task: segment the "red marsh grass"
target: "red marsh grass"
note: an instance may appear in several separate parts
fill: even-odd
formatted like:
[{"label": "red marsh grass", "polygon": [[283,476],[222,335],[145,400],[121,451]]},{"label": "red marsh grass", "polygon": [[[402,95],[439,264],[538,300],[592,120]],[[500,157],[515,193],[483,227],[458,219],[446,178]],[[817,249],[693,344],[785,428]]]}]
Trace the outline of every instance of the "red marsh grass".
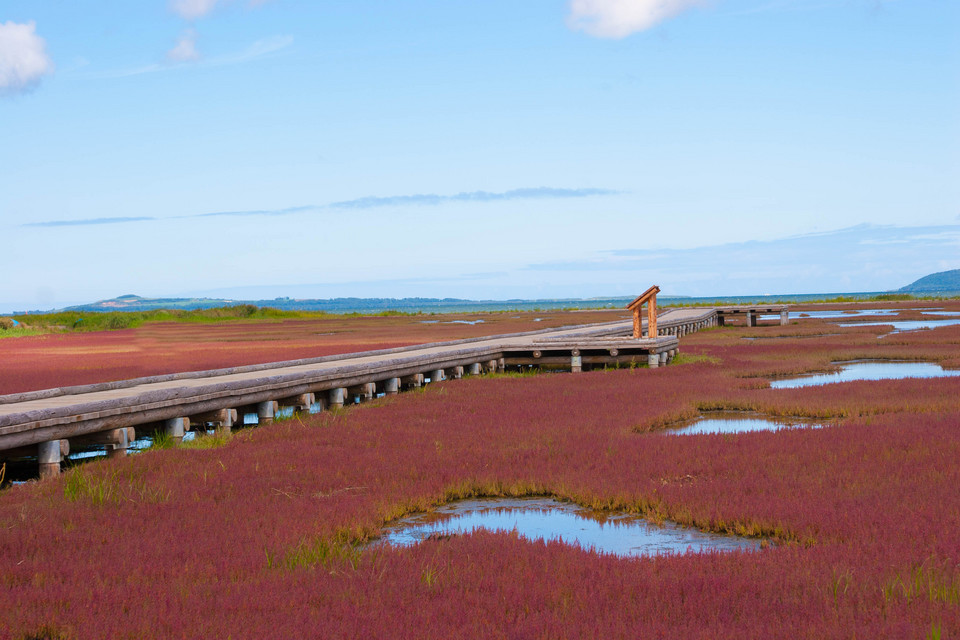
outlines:
[{"label": "red marsh grass", "polygon": [[[50,482],[32,483],[0,492],[0,637],[137,638],[202,637],[498,637],[747,638],[954,637],[960,629],[960,380],[952,379],[863,382],[788,390],[765,389],[757,370],[816,368],[850,356],[901,357],[903,348],[944,362],[959,356],[958,333],[945,327],[888,346],[864,331],[861,338],[745,341],[745,329],[724,328],[686,337],[683,352],[703,359],[662,368],[451,381],[363,406],[240,432],[220,448],[155,451],[81,466]],[[769,537],[776,543],[761,552],[624,559],[594,554],[571,546],[483,532],[425,542],[413,548],[358,549],[389,521],[460,497],[550,495],[595,509],[618,510],[722,532]],[[824,429],[660,438],[641,433],[689,415],[701,408],[749,408],[769,413],[845,418]]]},{"label": "red marsh grass", "polygon": [[[225,321],[221,324],[160,322],[148,323],[133,329],[80,333],[51,334],[0,340],[0,395],[42,389],[103,382],[153,375],[257,364],[505,333],[527,331],[572,324],[615,321],[627,316],[621,311],[586,311],[582,312],[535,312],[354,317],[337,317],[308,320]],[[483,321],[472,325],[460,321]]]}]

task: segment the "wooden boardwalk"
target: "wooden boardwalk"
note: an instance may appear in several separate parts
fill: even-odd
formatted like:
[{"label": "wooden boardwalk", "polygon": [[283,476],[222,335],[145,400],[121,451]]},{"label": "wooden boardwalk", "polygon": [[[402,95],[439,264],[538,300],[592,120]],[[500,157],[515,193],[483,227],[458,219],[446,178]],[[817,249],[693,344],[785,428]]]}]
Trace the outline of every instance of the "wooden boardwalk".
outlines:
[{"label": "wooden boardwalk", "polygon": [[667,364],[679,351],[679,337],[718,323],[718,311],[712,308],[668,309],[657,316],[657,336],[633,338],[633,322],[629,320],[497,336],[201,372],[193,372],[0,396],[0,458],[37,457],[42,475],[58,472],[61,460],[73,446],[103,445],[111,455],[124,455],[137,430],[148,434],[158,430],[177,440],[194,424],[228,429],[246,414],[255,413],[260,423],[271,421],[281,407],[323,409],[436,381],[519,366],[563,367],[572,371],[609,364],[640,363],[653,367]]}]

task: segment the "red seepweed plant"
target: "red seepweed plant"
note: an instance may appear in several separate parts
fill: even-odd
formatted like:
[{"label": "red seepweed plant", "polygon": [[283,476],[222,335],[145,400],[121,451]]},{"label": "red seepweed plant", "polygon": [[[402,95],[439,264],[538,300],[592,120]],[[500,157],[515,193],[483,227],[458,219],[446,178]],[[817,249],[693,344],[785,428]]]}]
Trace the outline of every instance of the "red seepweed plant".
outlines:
[{"label": "red seepweed plant", "polygon": [[[728,328],[698,333],[683,340],[688,362],[664,368],[453,381],[363,406],[240,432],[221,448],[156,451],[74,468],[55,481],[18,486],[0,493],[0,637],[112,638],[117,637],[630,637],[750,638],[951,637],[960,632],[960,382],[957,378],[848,383],[801,389],[770,390],[761,374],[820,369],[850,357],[926,358],[948,363],[960,356],[960,328],[876,339],[872,326],[840,337],[743,340],[743,336],[787,333],[791,327]],[[715,531],[770,538],[772,544],[759,552],[707,553],[627,560],[564,545],[484,532],[427,541],[413,548],[363,548],[389,521],[460,497],[550,495],[597,509],[625,511]],[[668,438],[650,433],[702,409],[729,408],[836,419],[824,429]]]}]

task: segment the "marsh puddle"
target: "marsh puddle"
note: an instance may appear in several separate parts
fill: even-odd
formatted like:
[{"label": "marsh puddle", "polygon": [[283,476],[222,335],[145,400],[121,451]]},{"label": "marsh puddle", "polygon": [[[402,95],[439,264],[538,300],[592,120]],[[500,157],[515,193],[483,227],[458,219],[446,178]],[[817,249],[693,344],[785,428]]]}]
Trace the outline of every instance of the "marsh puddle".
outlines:
[{"label": "marsh puddle", "polygon": [[847,318],[855,318],[859,316],[885,316],[896,315],[901,311],[906,311],[909,309],[859,309],[857,310],[834,310],[812,311],[791,311],[791,317],[804,318],[826,319]]},{"label": "marsh puddle", "polygon": [[840,333],[820,333],[816,334],[786,335],[764,336],[741,336],[741,339],[754,341],[757,340],[803,339],[818,338],[841,336],[845,334]]},{"label": "marsh puddle", "polygon": [[751,412],[734,412],[719,411],[705,413],[693,421],[683,426],[667,429],[658,433],[665,435],[729,434],[762,431],[778,431],[784,429],[809,428],[823,428],[825,424],[807,420],[788,418],[777,418]]},{"label": "marsh puddle", "polygon": [[960,317],[955,317],[951,318],[936,318],[920,320],[900,321],[878,321],[851,323],[842,323],[842,326],[850,327],[865,326],[892,326],[895,332],[911,331],[929,329],[960,324]]},{"label": "marsh puddle", "polygon": [[939,364],[922,362],[886,361],[874,361],[870,362],[860,361],[859,362],[841,363],[842,368],[838,373],[816,374],[810,374],[793,378],[774,380],[770,382],[771,388],[794,388],[860,380],[880,380],[914,378],[928,378],[960,376],[960,370],[944,370]]},{"label": "marsh puddle", "polygon": [[760,540],[707,533],[669,523],[659,526],[635,516],[600,514],[579,506],[547,498],[526,498],[522,499],[483,499],[459,501],[440,507],[434,512],[407,517],[389,527],[377,543],[409,547],[435,535],[461,534],[483,529],[498,532],[516,531],[521,537],[531,540],[558,540],[566,544],[620,557],[647,556],[705,551],[755,550],[760,548]]}]

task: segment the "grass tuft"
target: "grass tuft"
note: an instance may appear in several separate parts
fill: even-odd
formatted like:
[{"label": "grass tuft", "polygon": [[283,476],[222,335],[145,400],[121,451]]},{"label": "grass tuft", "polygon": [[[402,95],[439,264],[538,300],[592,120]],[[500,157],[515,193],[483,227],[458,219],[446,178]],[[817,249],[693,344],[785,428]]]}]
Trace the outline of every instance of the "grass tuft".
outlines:
[{"label": "grass tuft", "polygon": [[220,430],[216,430],[214,434],[210,435],[203,435],[182,443],[180,448],[201,450],[212,449],[221,447],[231,442],[234,437],[232,431]]}]

